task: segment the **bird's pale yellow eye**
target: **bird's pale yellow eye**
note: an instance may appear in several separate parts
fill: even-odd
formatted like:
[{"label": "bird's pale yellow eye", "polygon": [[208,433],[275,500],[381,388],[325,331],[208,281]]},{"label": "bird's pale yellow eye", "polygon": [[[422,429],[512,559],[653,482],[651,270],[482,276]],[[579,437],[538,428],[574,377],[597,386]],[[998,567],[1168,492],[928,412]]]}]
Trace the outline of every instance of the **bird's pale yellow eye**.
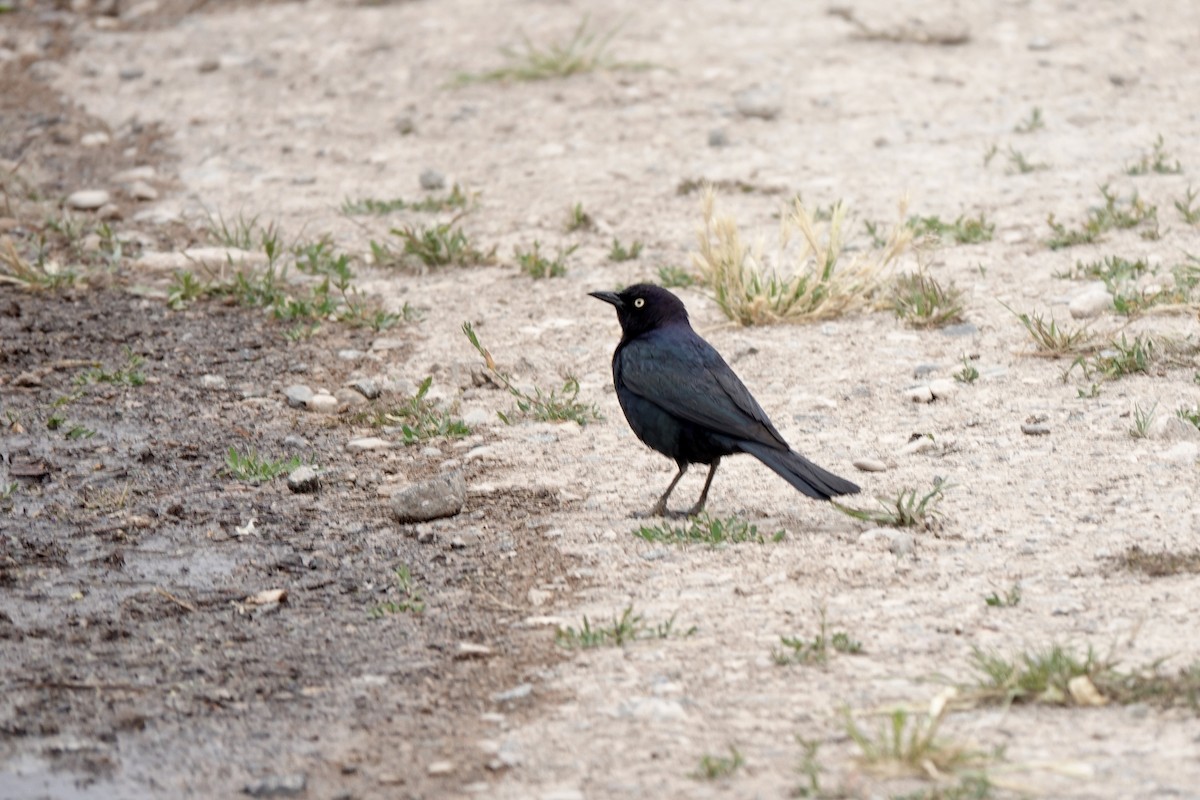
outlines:
[{"label": "bird's pale yellow eye", "polygon": [[637,308],[642,308],[646,301],[642,298],[636,298],[634,301],[634,306]]}]

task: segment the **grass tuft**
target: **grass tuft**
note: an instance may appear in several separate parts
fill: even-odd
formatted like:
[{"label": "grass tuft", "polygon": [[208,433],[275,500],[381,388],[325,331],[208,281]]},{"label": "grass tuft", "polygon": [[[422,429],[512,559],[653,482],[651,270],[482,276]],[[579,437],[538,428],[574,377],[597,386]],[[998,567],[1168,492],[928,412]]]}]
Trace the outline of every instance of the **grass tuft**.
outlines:
[{"label": "grass tuft", "polygon": [[559,79],[601,70],[647,69],[649,64],[617,61],[608,55],[607,51],[620,26],[615,27],[604,33],[589,30],[589,17],[585,15],[571,37],[565,42],[539,46],[523,34],[523,51],[507,48],[501,50],[508,63],[501,67],[479,74],[462,73],[455,80],[459,86],[480,82],[523,82]]},{"label": "grass tuft", "polygon": [[632,244],[627,247],[614,237],[613,242],[608,255],[609,260],[616,262],[624,262],[638,258],[643,248],[642,242],[635,240]]},{"label": "grass tuft", "polygon": [[862,644],[845,631],[835,631],[830,633],[827,622],[826,611],[823,606],[820,611],[819,633],[810,640],[799,637],[780,636],[780,646],[772,649],[772,658],[775,664],[783,666],[796,664],[809,665],[823,665],[827,663],[831,652],[835,652],[852,655],[857,655],[863,652]]},{"label": "grass tuft", "polygon": [[261,458],[254,449],[242,454],[235,447],[230,447],[226,457],[226,472],[229,476],[239,480],[251,482],[262,482],[271,480],[280,475],[288,473],[300,466],[301,460],[298,455],[285,459],[272,460]]},{"label": "grass tuft", "polygon": [[1142,232],[1143,238],[1158,239],[1157,207],[1144,202],[1135,190],[1128,203],[1121,203],[1117,194],[1111,193],[1107,184],[1099,187],[1105,205],[1090,210],[1081,227],[1073,230],[1056,221],[1052,213],[1046,221],[1054,233],[1046,243],[1051,250],[1098,242],[1102,234],[1115,229],[1120,230],[1137,228],[1145,223],[1154,226]]},{"label": "grass tuft", "polygon": [[918,489],[903,490],[894,498],[875,497],[880,506],[879,510],[851,508],[833,500],[833,506],[843,513],[855,519],[877,525],[900,528],[905,527],[920,527],[930,529],[940,522],[942,515],[935,507],[942,500],[945,490],[951,485],[941,481],[935,481],[932,490],[918,498]]},{"label": "grass tuft", "polygon": [[553,259],[542,254],[539,241],[535,240],[530,249],[524,250],[518,247],[514,249],[514,257],[523,273],[535,279],[558,277],[565,275],[567,271],[566,259],[578,249],[578,245],[574,245],[564,250],[560,247]]},{"label": "grass tuft", "polygon": [[1084,327],[1076,329],[1058,326],[1052,317],[1048,323],[1039,313],[1031,315],[1014,311],[1011,307],[1002,304],[1009,312],[1014,314],[1026,329],[1035,347],[1035,355],[1050,357],[1059,357],[1093,352],[1097,347],[1092,333]]},{"label": "grass tuft", "polygon": [[934,328],[960,322],[964,319],[963,292],[952,284],[945,288],[933,277],[922,271],[902,275],[897,278],[892,289],[891,305],[896,315],[914,328]]},{"label": "grass tuft", "polygon": [[460,419],[454,418],[449,411],[439,409],[437,404],[426,398],[432,383],[432,375],[423,380],[415,394],[402,403],[384,411],[359,413],[351,420],[355,423],[365,423],[375,427],[398,427],[406,446],[434,438],[462,438],[471,434],[471,429]]},{"label": "grass tuft", "polygon": [[992,240],[995,228],[994,223],[988,223],[981,213],[978,217],[972,218],[960,215],[953,223],[945,223],[938,216],[910,217],[906,224],[912,229],[914,237],[935,237],[942,240],[949,239],[958,244],[969,244],[987,242]]},{"label": "grass tuft", "polygon": [[707,754],[702,757],[698,769],[691,776],[700,780],[716,780],[730,777],[745,764],[744,758],[736,748],[730,745],[728,756],[715,756]]},{"label": "grass tuft", "polygon": [[388,615],[403,613],[414,614],[420,614],[424,612],[426,605],[407,565],[402,564],[394,570],[395,583],[394,588],[399,599],[386,601],[372,607],[369,612],[369,618],[378,619]]},{"label": "grass tuft", "polygon": [[387,245],[371,244],[377,263],[387,264],[406,263],[431,268],[450,266],[469,266],[493,263],[495,255],[495,248],[487,252],[481,251],[473,245],[463,230],[452,221],[419,227],[410,225],[392,229],[391,233],[399,238],[404,248],[399,257],[395,256]]},{"label": "grass tuft", "polygon": [[928,713],[920,714],[898,708],[886,715],[874,735],[869,734],[859,727],[848,709],[843,712],[846,732],[860,750],[859,760],[872,771],[888,775],[911,775],[937,779],[949,774],[984,766],[989,759],[985,754],[938,738],[938,731],[948,712],[954,692],[950,690],[933,699]]},{"label": "grass tuft", "polygon": [[1126,166],[1126,174],[1133,176],[1138,176],[1152,173],[1157,174],[1179,174],[1184,171],[1178,158],[1173,161],[1165,149],[1163,136],[1158,134],[1150,152],[1142,155],[1138,162]]},{"label": "grass tuft", "polygon": [[[791,210],[782,216],[779,258],[790,266],[782,272],[766,266],[760,247],[753,250],[743,243],[733,218],[715,215],[715,194],[708,188],[703,201],[704,226],[699,233],[699,250],[692,258],[705,284],[712,288],[717,303],[728,318],[743,325],[812,321],[831,318],[875,305],[886,288],[886,274],[912,242],[912,230],[903,224],[894,227],[883,251],[843,262],[842,239],[846,205],[836,203],[825,236],[820,235],[809,212],[797,198]],[[798,235],[801,241],[798,252],[788,252],[789,241]]]}]

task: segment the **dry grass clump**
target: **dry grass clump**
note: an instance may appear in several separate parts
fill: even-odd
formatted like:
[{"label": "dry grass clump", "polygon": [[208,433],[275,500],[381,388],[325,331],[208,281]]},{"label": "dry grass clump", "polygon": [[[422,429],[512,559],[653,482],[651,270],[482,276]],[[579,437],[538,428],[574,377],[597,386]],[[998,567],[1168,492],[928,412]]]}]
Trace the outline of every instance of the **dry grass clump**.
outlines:
[{"label": "dry grass clump", "polygon": [[[744,243],[732,217],[715,215],[715,193],[709,187],[703,198],[704,227],[698,231],[699,249],[692,259],[704,282],[713,291],[718,305],[730,319],[742,325],[820,321],[875,306],[889,285],[887,278],[891,268],[912,243],[912,231],[904,223],[906,206],[902,201],[899,218],[882,249],[843,258],[843,231],[847,208],[843,202],[835,203],[827,229],[819,230],[813,217],[799,199],[781,214],[780,243],[775,261],[779,268],[768,266],[761,243],[753,249]],[[788,247],[798,238],[798,246]]]}]

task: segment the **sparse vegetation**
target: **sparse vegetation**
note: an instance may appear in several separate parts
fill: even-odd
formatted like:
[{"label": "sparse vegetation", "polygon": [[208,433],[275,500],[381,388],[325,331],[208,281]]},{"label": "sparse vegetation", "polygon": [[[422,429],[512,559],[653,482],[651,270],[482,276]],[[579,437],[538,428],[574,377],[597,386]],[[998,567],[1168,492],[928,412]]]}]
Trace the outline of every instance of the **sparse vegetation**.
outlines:
[{"label": "sparse vegetation", "polygon": [[[845,261],[842,257],[842,232],[847,207],[837,203],[825,237],[820,236],[808,211],[798,201],[784,217],[780,245],[780,262],[791,265],[782,272],[766,266],[760,247],[753,250],[743,243],[734,220],[715,215],[715,197],[710,189],[704,196],[704,226],[699,235],[699,251],[693,258],[698,271],[726,316],[742,325],[808,321],[831,318],[876,304],[885,290],[887,271],[912,242],[912,230],[905,225],[895,226],[883,251]],[[789,240],[798,234],[801,240],[799,253],[788,253]]]},{"label": "sparse vegetation", "polygon": [[1125,316],[1137,316],[1153,308],[1166,305],[1187,304],[1198,281],[1197,271],[1188,264],[1174,268],[1171,282],[1146,288],[1138,288],[1138,280],[1155,272],[1144,259],[1131,260],[1118,256],[1109,256],[1091,263],[1077,262],[1074,269],[1064,277],[1099,279],[1104,282],[1107,289],[1112,296],[1114,310]]},{"label": "sparse vegetation", "polygon": [[665,265],[659,267],[657,272],[659,284],[666,288],[686,288],[692,286],[696,283],[696,279],[692,273],[681,267],[672,265]]},{"label": "sparse vegetation", "polygon": [[928,529],[933,527],[939,522],[942,515],[936,508],[949,484],[936,480],[932,489],[918,498],[919,491],[915,489],[902,490],[892,499],[876,497],[880,509],[855,509],[833,501],[834,507],[851,517],[872,524],[891,527],[922,527]]},{"label": "sparse vegetation", "polygon": [[618,262],[622,262],[638,258],[643,248],[643,244],[639,241],[635,241],[627,247],[614,237],[608,256],[611,261]]},{"label": "sparse vegetation", "polygon": [[991,759],[984,753],[937,738],[938,731],[947,714],[953,694],[952,689],[934,699],[928,713],[921,715],[902,709],[896,709],[885,716],[876,734],[870,735],[860,728],[848,709],[844,712],[846,732],[859,748],[861,761],[868,769],[888,775],[909,775],[936,778],[970,769],[981,769]]},{"label": "sparse vegetation", "polygon": [[437,404],[426,397],[432,384],[432,375],[423,380],[415,394],[402,403],[384,411],[360,413],[352,421],[365,422],[375,427],[398,427],[406,446],[434,438],[460,438],[470,435],[471,430],[463,421],[452,416],[450,412],[439,408]]},{"label": "sparse vegetation", "polygon": [[943,222],[938,216],[910,217],[907,223],[912,230],[915,237],[934,237],[944,240],[948,239],[957,244],[970,244],[992,241],[995,225],[987,222],[984,214],[977,217],[968,217],[961,215],[952,223]]},{"label": "sparse vegetation", "polygon": [[693,627],[681,633],[674,629],[675,615],[664,622],[653,625],[647,623],[641,614],[634,614],[632,606],[627,606],[619,617],[614,617],[610,625],[593,627],[589,619],[585,616],[579,629],[573,627],[559,628],[556,634],[556,642],[562,646],[571,649],[588,649],[609,646],[621,647],[640,640],[657,639],[665,639],[674,636],[686,638],[694,633],[697,628]]},{"label": "sparse vegetation", "polygon": [[715,780],[730,777],[745,764],[744,759],[738,750],[731,745],[728,756],[715,756],[707,754],[702,757],[698,768],[693,777],[700,780]]},{"label": "sparse vegetation", "polygon": [[861,643],[853,638],[845,631],[835,631],[831,633],[828,628],[826,610],[822,607],[820,611],[819,632],[810,641],[800,637],[780,637],[780,646],[772,649],[772,660],[780,666],[797,664],[808,665],[823,665],[827,663],[831,652],[853,655],[861,654],[863,650]]},{"label": "sparse vegetation", "polygon": [[[578,379],[568,374],[560,390],[543,391],[540,387],[534,386],[532,395],[516,386],[508,375],[498,369],[490,353],[480,342],[470,323],[464,323],[462,328],[467,338],[484,359],[486,367],[504,389],[516,399],[518,414],[531,416],[540,421],[574,421],[581,425],[602,419],[602,415],[594,404],[584,404],[578,400],[579,390]],[[513,415],[498,412],[499,418],[507,424],[512,424]]]},{"label": "sparse vegetation", "polygon": [[403,613],[410,614],[420,614],[424,612],[426,605],[407,565],[402,564],[394,569],[394,590],[399,599],[386,601],[372,607],[369,612],[370,618],[377,619],[390,615]]},{"label": "sparse vegetation", "polygon": [[971,363],[971,359],[964,355],[961,361],[962,367],[952,375],[955,381],[967,384],[974,384],[978,379],[980,374],[977,368]]},{"label": "sparse vegetation", "polygon": [[1154,225],[1142,233],[1143,238],[1158,239],[1157,207],[1144,202],[1135,190],[1127,204],[1120,203],[1118,195],[1110,192],[1107,184],[1100,187],[1104,206],[1090,210],[1082,226],[1073,230],[1056,221],[1053,213],[1046,219],[1054,234],[1046,243],[1051,250],[1098,242],[1101,235],[1111,230],[1121,230],[1135,228],[1145,223]]},{"label": "sparse vegetation", "polygon": [[64,270],[57,262],[47,257],[44,248],[40,249],[37,257],[32,261],[27,260],[21,256],[13,242],[8,236],[0,236],[0,285],[7,284],[18,286],[26,290],[51,290],[74,284],[78,276],[71,270]]},{"label": "sparse vegetation", "polygon": [[348,216],[359,216],[366,215],[381,216],[401,211],[410,211],[430,213],[460,210],[467,208],[475,197],[456,182],[446,195],[432,195],[416,201],[407,201],[402,198],[380,199],[371,198],[345,199],[341,207],[341,212]]},{"label": "sparse vegetation", "polygon": [[300,466],[302,460],[297,456],[285,459],[271,460],[260,457],[254,449],[242,454],[235,447],[230,447],[226,457],[226,474],[238,480],[253,482],[269,481],[282,474],[288,473]]},{"label": "sparse vegetation", "polygon": [[1133,164],[1126,166],[1126,174],[1133,176],[1138,176],[1152,173],[1157,174],[1181,174],[1183,170],[1181,163],[1176,159],[1172,162],[1171,156],[1166,152],[1163,138],[1160,133],[1153,144],[1150,152],[1142,155],[1140,159]]},{"label": "sparse vegetation", "polygon": [[461,85],[479,82],[535,81],[559,79],[600,70],[644,69],[649,67],[647,63],[618,61],[607,55],[608,48],[619,29],[618,25],[604,34],[589,30],[589,18],[585,16],[567,42],[541,46],[535,43],[523,35],[523,51],[507,48],[500,50],[508,61],[504,66],[479,74],[464,73],[459,75],[456,82]]},{"label": "sparse vegetation", "polygon": [[1021,152],[1010,146],[1007,153],[1007,159],[1009,166],[1007,172],[1010,174],[1026,174],[1038,171],[1043,171],[1049,169],[1050,165],[1044,162],[1035,162],[1031,161]]},{"label": "sparse vegetation", "polygon": [[1150,427],[1153,421],[1157,406],[1157,402],[1147,410],[1142,408],[1139,404],[1135,403],[1133,414],[1134,426],[1129,429],[1129,433],[1132,438],[1139,439],[1144,439],[1148,437]]},{"label": "sparse vegetation", "polygon": [[999,608],[1014,607],[1020,603],[1021,597],[1021,592],[1019,584],[1014,584],[1001,595],[997,590],[984,597],[987,607],[995,607]]},{"label": "sparse vegetation", "polygon": [[1022,134],[1028,134],[1044,128],[1045,124],[1041,108],[1036,106],[1032,108],[1029,116],[1017,124],[1013,129],[1015,133]]},{"label": "sparse vegetation", "polygon": [[1035,346],[1035,355],[1050,357],[1058,357],[1083,354],[1093,352],[1097,347],[1092,333],[1085,327],[1077,328],[1059,327],[1052,317],[1048,323],[1039,312],[1032,315],[1017,312],[1005,304],[1005,307],[1018,318],[1027,331]]},{"label": "sparse vegetation", "polygon": [[1174,200],[1174,206],[1186,223],[1192,226],[1200,225],[1200,208],[1196,208],[1194,204],[1197,197],[1197,192],[1189,185],[1186,191],[1185,197],[1181,200]]},{"label": "sparse vegetation", "polygon": [[565,226],[566,232],[575,232],[595,229],[595,223],[593,218],[584,209],[582,203],[577,202],[569,211]]},{"label": "sparse vegetation", "polygon": [[1197,405],[1191,408],[1184,406],[1177,409],[1176,414],[1178,417],[1189,423],[1200,430],[1200,402]]},{"label": "sparse vegetation", "polygon": [[535,240],[531,248],[527,250],[518,247],[514,251],[514,256],[522,272],[536,279],[565,276],[567,270],[566,259],[577,250],[578,245],[574,245],[564,250],[560,247],[553,259],[543,255],[540,247],[540,242]]},{"label": "sparse vegetation", "polygon": [[75,381],[76,385],[83,386],[99,383],[137,387],[143,386],[146,382],[146,378],[139,368],[146,362],[143,357],[133,353],[127,345],[124,349],[126,361],[124,366],[111,371],[100,367],[94,367],[76,376]]},{"label": "sparse vegetation", "polygon": [[409,225],[392,229],[391,233],[399,238],[403,245],[403,252],[397,257],[387,245],[370,242],[376,262],[382,265],[404,263],[431,268],[450,266],[470,266],[490,263],[494,260],[495,250],[484,252],[473,245],[464,231],[452,221],[419,227]]},{"label": "sparse vegetation", "polygon": [[[649,542],[667,542],[677,544],[701,543],[714,547],[726,544],[749,542],[763,544],[768,540],[758,530],[757,526],[734,517],[719,519],[703,513],[678,524],[661,523],[653,526],[642,526],[634,531],[634,535]],[[770,536],[770,541],[777,542],[784,538],[786,532],[781,529]]]},{"label": "sparse vegetation", "polygon": [[920,328],[940,327],[963,320],[963,292],[951,284],[944,288],[935,278],[923,271],[898,276],[894,284],[890,303],[897,316],[913,327]]},{"label": "sparse vegetation", "polygon": [[1075,367],[1079,367],[1085,378],[1090,380],[1094,374],[1106,380],[1112,380],[1135,373],[1148,373],[1156,358],[1159,348],[1154,340],[1139,334],[1130,342],[1122,332],[1120,341],[1112,340],[1106,348],[1090,356],[1081,355],[1076,358],[1064,376],[1064,380]]},{"label": "sparse vegetation", "polygon": [[1161,577],[1182,574],[1200,574],[1200,550],[1180,551],[1164,550],[1152,551],[1144,549],[1138,545],[1132,545],[1122,554],[1112,557],[1111,561],[1117,566],[1128,571],[1141,573],[1151,577]]}]

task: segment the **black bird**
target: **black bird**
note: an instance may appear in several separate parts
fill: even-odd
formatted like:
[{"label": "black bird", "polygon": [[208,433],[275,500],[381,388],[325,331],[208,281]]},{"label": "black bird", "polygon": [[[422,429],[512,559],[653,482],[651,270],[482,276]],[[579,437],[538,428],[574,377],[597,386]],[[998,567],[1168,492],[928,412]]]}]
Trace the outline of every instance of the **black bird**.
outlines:
[{"label": "black bird", "polygon": [[671,292],[650,284],[636,284],[619,292],[597,291],[589,295],[615,306],[623,334],[613,356],[614,384],[620,405],[634,433],[649,447],[675,460],[679,471],[650,513],[653,517],[667,514],[667,499],[692,462],[711,466],[701,494],[688,515],[698,514],[705,505],[707,494],[721,458],[736,453],[750,453],[805,495],[821,500],[861,491],[857,485],[831,473],[792,451],[755,399],[715,349],[692,329],[684,304]]}]

